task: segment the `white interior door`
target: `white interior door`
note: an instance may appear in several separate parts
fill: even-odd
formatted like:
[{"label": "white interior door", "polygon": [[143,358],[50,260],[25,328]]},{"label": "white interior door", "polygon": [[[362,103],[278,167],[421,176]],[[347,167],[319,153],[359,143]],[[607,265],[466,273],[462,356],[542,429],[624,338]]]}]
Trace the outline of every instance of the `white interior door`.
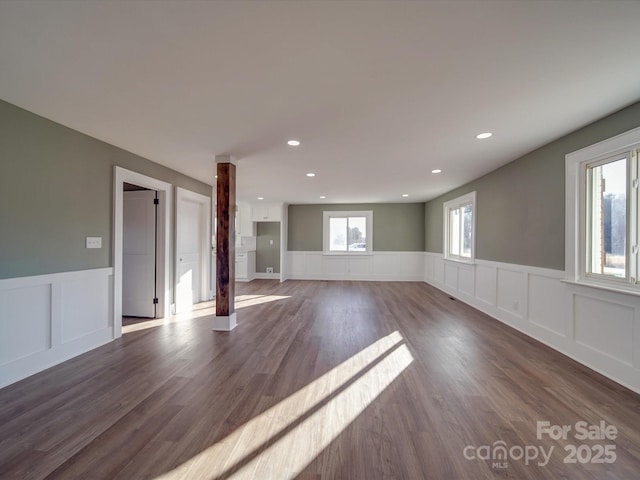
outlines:
[{"label": "white interior door", "polygon": [[195,303],[201,302],[202,280],[202,246],[205,233],[203,228],[204,208],[202,204],[187,198],[180,198],[179,209],[177,224],[177,253],[178,275],[176,293],[176,311],[178,312],[186,310]]},{"label": "white interior door", "polygon": [[156,241],[156,206],[154,202],[157,193],[151,190],[123,191],[123,249],[122,316],[155,317],[155,306],[154,301],[155,295]]}]

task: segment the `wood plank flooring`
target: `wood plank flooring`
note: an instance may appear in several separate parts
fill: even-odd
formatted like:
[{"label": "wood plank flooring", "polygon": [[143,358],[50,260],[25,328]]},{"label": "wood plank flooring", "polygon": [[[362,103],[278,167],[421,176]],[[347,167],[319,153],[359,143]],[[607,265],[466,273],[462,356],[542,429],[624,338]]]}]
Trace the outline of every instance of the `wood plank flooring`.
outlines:
[{"label": "wood plank flooring", "polygon": [[[304,479],[626,479],[640,478],[640,396],[423,283],[276,281],[262,280],[237,285],[236,308],[239,326],[231,333],[211,332],[212,303],[197,305],[191,314],[162,320],[128,322],[121,339],[50,369],[0,391],[0,479],[14,479]],[[615,440],[576,440],[576,421],[598,426],[603,421],[619,430]],[[537,421],[572,427],[566,439],[537,438]],[[564,463],[571,450],[575,445],[575,463]]]}]

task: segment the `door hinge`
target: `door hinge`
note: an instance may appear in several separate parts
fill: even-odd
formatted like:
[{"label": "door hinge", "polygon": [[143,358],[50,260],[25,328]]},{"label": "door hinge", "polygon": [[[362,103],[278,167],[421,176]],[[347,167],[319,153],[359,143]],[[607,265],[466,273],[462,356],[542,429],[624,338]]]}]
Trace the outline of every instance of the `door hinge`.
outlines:
[{"label": "door hinge", "polygon": [[154,205],[159,205],[159,199],[157,198],[152,199],[154,200]]},{"label": "door hinge", "polygon": [[153,300],[153,304],[157,304],[159,303],[159,299],[158,298],[154,298]]}]

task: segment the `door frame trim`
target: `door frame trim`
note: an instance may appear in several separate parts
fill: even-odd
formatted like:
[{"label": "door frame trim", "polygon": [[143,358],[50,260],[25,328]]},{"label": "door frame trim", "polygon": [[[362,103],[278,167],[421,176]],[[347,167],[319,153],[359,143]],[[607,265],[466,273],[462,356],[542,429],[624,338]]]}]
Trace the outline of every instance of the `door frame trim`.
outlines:
[{"label": "door frame trim", "polygon": [[114,165],[114,197],[113,230],[114,234],[113,245],[113,335],[114,339],[121,337],[122,333],[122,273],[123,251],[123,189],[124,183],[130,183],[157,191],[160,199],[158,233],[158,253],[164,257],[161,263],[164,267],[164,280],[163,287],[158,290],[159,305],[162,305],[162,318],[167,318],[170,313],[171,285],[170,278],[170,221],[172,206],[172,192],[173,186],[169,183]]}]

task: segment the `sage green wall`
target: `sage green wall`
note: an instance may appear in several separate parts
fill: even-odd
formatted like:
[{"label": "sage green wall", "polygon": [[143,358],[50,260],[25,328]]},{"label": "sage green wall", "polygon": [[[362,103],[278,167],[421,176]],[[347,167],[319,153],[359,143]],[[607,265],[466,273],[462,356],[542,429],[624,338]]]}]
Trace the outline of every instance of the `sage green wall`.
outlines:
[{"label": "sage green wall", "polygon": [[397,203],[393,204],[329,204],[289,205],[288,210],[288,251],[322,251],[323,247],[322,241],[323,211],[348,211],[369,210],[373,211],[373,251],[424,251],[425,227],[425,205],[421,203]]},{"label": "sage green wall", "polygon": [[[0,278],[8,278],[107,267],[112,266],[113,166],[117,165],[210,197],[212,187],[143,158],[73,130],[0,100]],[[85,249],[85,236],[102,236],[102,249]]]},{"label": "sage green wall", "polygon": [[640,106],[639,102],[550,143],[466,185],[428,202],[425,207],[425,251],[441,253],[443,249],[443,202],[475,190],[477,194],[476,245],[476,257],[480,259],[561,270],[565,268],[564,248],[565,208],[565,155],[569,153],[640,126]]},{"label": "sage green wall", "polygon": [[266,273],[267,267],[273,267],[273,273],[280,273],[280,242],[281,238],[280,227],[280,222],[257,222],[256,227],[256,272],[262,273]]}]

